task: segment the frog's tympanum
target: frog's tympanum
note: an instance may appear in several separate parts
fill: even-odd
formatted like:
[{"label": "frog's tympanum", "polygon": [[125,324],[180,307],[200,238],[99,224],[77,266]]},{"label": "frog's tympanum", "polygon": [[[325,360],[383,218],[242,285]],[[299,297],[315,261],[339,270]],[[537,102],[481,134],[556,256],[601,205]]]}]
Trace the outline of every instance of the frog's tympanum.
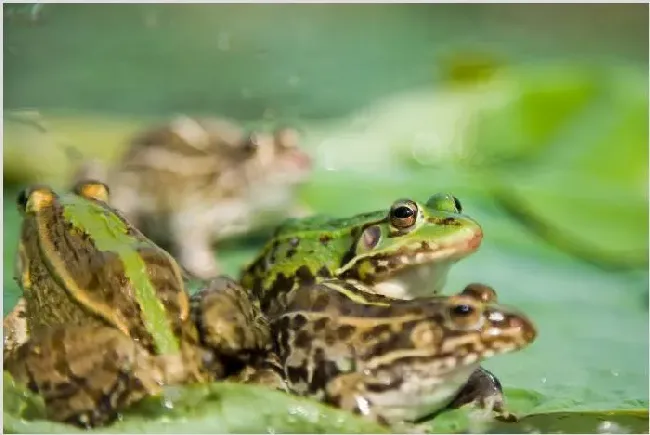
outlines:
[{"label": "frog's tympanum", "polygon": [[204,278],[213,278],[220,271],[211,244],[225,238],[240,235],[249,230],[277,224],[288,216],[303,216],[305,212],[295,201],[296,188],[306,180],[311,172],[310,157],[300,148],[298,132],[291,128],[279,128],[272,134],[262,131],[247,132],[233,122],[217,118],[198,118],[179,116],[164,125],[146,130],[135,137],[116,166],[109,169],[97,162],[89,162],[82,167],[77,175],[77,180],[89,178],[100,179],[111,187],[111,205],[121,211],[130,222],[158,244],[168,249],[191,274]]},{"label": "frog's tympanum", "polygon": [[256,304],[250,303],[242,288],[227,279],[217,279],[190,299],[184,288],[182,273],[172,257],[144,236],[106,203],[108,196],[107,188],[101,183],[86,182],[78,185],[73,193],[58,194],[48,187],[38,186],[26,190],[18,197],[18,207],[23,217],[17,261],[17,279],[23,291],[23,298],[4,322],[4,366],[14,377],[45,398],[49,418],[89,426],[111,421],[118,411],[146,395],[158,393],[163,384],[210,381],[226,376],[258,352],[266,351],[269,341],[268,325]]}]

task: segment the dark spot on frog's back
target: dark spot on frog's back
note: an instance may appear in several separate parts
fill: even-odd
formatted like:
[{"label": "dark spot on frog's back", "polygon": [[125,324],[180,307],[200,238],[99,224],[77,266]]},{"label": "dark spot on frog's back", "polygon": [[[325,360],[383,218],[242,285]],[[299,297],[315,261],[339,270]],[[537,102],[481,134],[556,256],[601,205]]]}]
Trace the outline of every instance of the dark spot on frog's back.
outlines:
[{"label": "dark spot on frog's back", "polygon": [[277,251],[279,246],[279,242],[276,238],[276,240],[274,240],[271,246],[270,251],[268,257],[268,259],[271,264],[275,263],[276,259]]},{"label": "dark spot on frog's back", "polygon": [[279,273],[276,277],[267,293],[262,296],[263,307],[264,311],[272,301],[275,300],[280,293],[285,292],[290,289],[293,283],[293,279],[288,277],[283,273]]},{"label": "dark spot on frog's back", "polygon": [[290,322],[288,322],[285,326],[285,327],[289,327],[294,330],[298,330],[302,328],[307,322],[307,321],[306,317],[300,314],[295,314],[297,315],[292,316]]},{"label": "dark spot on frog's back", "polygon": [[311,305],[311,310],[318,312],[324,311],[326,309],[330,302],[330,298],[328,294],[326,293],[319,293],[316,298],[316,299]]},{"label": "dark spot on frog's back", "polygon": [[344,341],[349,339],[353,334],[355,330],[354,326],[344,324],[344,325],[339,326],[337,329],[337,333],[339,340]]},{"label": "dark spot on frog's back", "polygon": [[314,276],[307,265],[303,265],[298,268],[295,274],[297,278],[299,283],[301,286],[313,284],[315,281]]},{"label": "dark spot on frog's back", "polygon": [[331,236],[326,234],[322,234],[321,236],[320,234],[319,240],[322,245],[327,246],[329,242],[332,238]]},{"label": "dark spot on frog's back", "polygon": [[330,320],[327,318],[322,317],[314,321],[312,325],[312,329],[316,332],[323,330],[327,324]]},{"label": "dark spot on frog's back", "polygon": [[312,335],[308,331],[303,330],[297,331],[295,335],[294,342],[295,347],[308,351],[310,350],[313,339]]}]

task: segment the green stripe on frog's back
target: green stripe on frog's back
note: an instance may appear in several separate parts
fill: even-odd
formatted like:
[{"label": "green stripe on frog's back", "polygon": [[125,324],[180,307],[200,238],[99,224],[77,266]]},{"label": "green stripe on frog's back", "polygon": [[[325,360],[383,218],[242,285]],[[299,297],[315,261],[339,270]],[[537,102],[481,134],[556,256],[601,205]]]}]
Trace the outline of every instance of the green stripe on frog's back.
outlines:
[{"label": "green stripe on frog's back", "polygon": [[175,354],[179,352],[179,345],[170,325],[164,305],[159,298],[147,272],[147,266],[137,251],[138,247],[147,246],[150,242],[134,238],[129,235],[129,229],[122,220],[101,204],[85,199],[73,194],[65,194],[60,196],[60,201],[64,208],[64,217],[77,228],[91,237],[97,249],[102,251],[115,253],[120,259],[123,265],[126,278],[130,281],[134,289],[137,301],[141,308],[143,318],[146,329],[152,336],[157,352],[161,354]]}]

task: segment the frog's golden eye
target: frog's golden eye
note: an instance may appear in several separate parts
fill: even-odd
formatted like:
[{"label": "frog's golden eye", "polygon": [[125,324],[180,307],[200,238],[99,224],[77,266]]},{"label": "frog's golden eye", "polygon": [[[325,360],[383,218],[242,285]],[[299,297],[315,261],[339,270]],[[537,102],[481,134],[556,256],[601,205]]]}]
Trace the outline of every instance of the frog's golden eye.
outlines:
[{"label": "frog's golden eye", "polygon": [[462,205],[460,201],[454,196],[450,194],[439,193],[430,197],[426,204],[427,206],[436,210],[457,213],[462,213]]},{"label": "frog's golden eye", "polygon": [[28,212],[36,212],[51,205],[55,197],[55,194],[50,187],[43,185],[36,185],[24,189],[17,195],[17,207],[22,216],[23,215]]},{"label": "frog's golden eye", "polygon": [[85,180],[76,184],[73,188],[73,192],[78,195],[86,198],[91,199],[99,200],[104,202],[108,202],[109,196],[109,187],[105,184],[99,181],[91,180]]},{"label": "frog's golden eye", "polygon": [[466,296],[451,296],[449,302],[447,315],[451,328],[465,330],[474,329],[479,328],[482,320],[482,305],[477,303],[473,298]]},{"label": "frog's golden eye", "polygon": [[399,229],[404,229],[412,226],[416,223],[418,210],[417,204],[410,200],[400,200],[393,204],[390,210],[389,216],[391,225]]}]

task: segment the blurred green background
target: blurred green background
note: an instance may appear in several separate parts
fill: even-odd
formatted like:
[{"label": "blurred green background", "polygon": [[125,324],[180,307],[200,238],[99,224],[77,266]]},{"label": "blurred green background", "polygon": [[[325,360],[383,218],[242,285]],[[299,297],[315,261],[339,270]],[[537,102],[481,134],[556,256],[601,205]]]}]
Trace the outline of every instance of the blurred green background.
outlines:
[{"label": "blurred green background", "polygon": [[[441,190],[459,196],[467,213],[484,225],[485,241],[478,253],[454,267],[446,290],[454,291],[474,280],[495,286],[502,301],[530,314],[539,328],[539,339],[521,353],[494,358],[485,365],[501,378],[514,409],[524,414],[563,411],[647,410],[641,422],[647,432],[648,368],[648,4],[441,5],[179,5],[3,5],[4,38],[4,313],[9,312],[20,292],[11,278],[19,220],[13,203],[18,187],[37,181],[62,186],[77,160],[64,150],[71,145],[85,157],[116,158],[129,135],[143,126],[178,113],[228,116],[249,125],[291,123],[304,131],[304,145],[316,160],[316,173],[300,195],[316,211],[342,216],[387,206],[398,197],[425,198]],[[256,244],[233,242],[218,255],[232,275],[255,254]],[[577,431],[595,431],[604,414],[579,424]]]}]

